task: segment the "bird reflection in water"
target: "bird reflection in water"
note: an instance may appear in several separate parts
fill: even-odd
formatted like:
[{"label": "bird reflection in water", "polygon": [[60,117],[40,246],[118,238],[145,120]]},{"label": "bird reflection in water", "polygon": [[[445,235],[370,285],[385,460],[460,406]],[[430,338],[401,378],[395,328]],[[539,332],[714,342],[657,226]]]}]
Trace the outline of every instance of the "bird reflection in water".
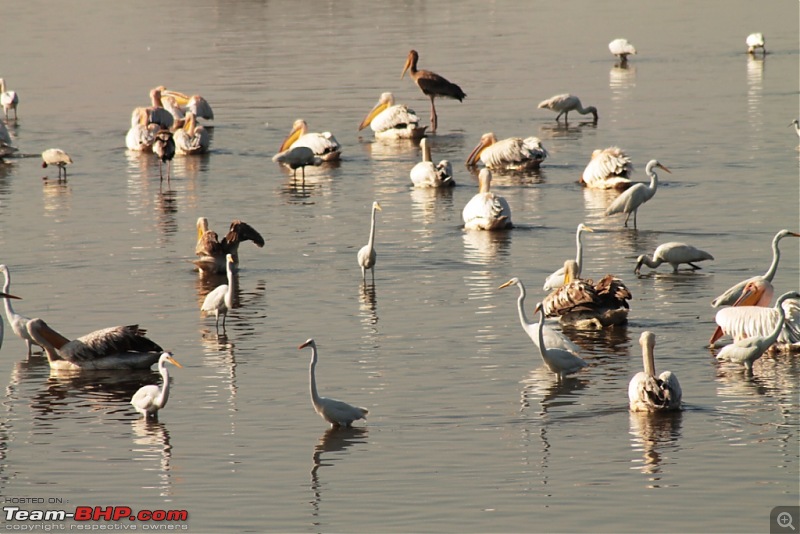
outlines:
[{"label": "bird reflection in water", "polygon": [[377,333],[375,326],[378,322],[378,316],[376,310],[376,288],[374,282],[370,283],[363,281],[359,287],[359,314],[361,317],[361,323],[366,327],[371,327],[370,330],[373,334]]},{"label": "bird reflection in water", "polygon": [[339,160],[327,162],[323,167],[308,167],[305,176],[294,176],[290,168],[280,166],[281,170],[288,178],[280,185],[280,195],[288,197],[291,202],[307,202],[313,195],[326,195],[324,186],[330,184],[333,180],[333,176],[336,171],[342,164]]},{"label": "bird reflection in water", "polygon": [[54,222],[62,222],[61,218],[70,212],[71,208],[72,193],[71,186],[67,182],[61,181],[43,181],[43,186],[44,200],[43,204],[44,208],[44,217],[53,218]]},{"label": "bird reflection in water", "polygon": [[647,487],[653,489],[677,486],[664,481],[664,466],[670,464],[670,454],[679,450],[678,440],[681,436],[682,411],[678,411],[653,413],[641,412],[629,412],[631,443],[632,450],[642,456],[631,459],[633,464],[632,469],[639,470],[649,478]]},{"label": "bird reflection in water", "polygon": [[177,192],[173,189],[161,186],[157,197],[156,214],[157,226],[160,232],[159,244],[161,244],[169,242],[168,237],[177,233],[178,229],[177,217],[178,209],[178,202]]},{"label": "bird reflection in water", "polygon": [[[315,447],[312,457],[313,465],[311,471],[311,489],[314,495],[314,499],[311,503],[313,508],[312,514],[315,518],[319,515],[319,511],[325,484],[320,480],[319,471],[321,467],[333,467],[343,455],[337,453],[344,453],[354,445],[367,444],[368,427],[333,427],[326,430]],[[323,454],[328,455],[327,461],[323,460]]]},{"label": "bird reflection in water", "polygon": [[628,97],[630,93],[636,86],[636,67],[628,64],[623,65],[618,63],[613,66],[609,72],[609,88],[611,92],[611,98],[615,105],[615,109],[617,109],[616,104],[620,103]]},{"label": "bird reflection in water", "polygon": [[134,445],[131,449],[133,460],[143,462],[139,464],[144,471],[157,473],[158,481],[150,486],[143,486],[143,489],[155,489],[159,492],[159,496],[169,496],[173,495],[171,470],[172,450],[169,432],[164,423],[148,418],[139,418],[131,422],[132,436]]},{"label": "bird reflection in water", "polygon": [[577,404],[580,396],[575,393],[584,389],[590,384],[588,379],[570,376],[558,381],[554,376],[545,366],[534,368],[521,382],[524,386],[521,392],[520,411],[526,411],[534,402],[538,402],[540,407],[538,415],[545,419],[548,415],[548,411],[552,408],[568,406]]}]

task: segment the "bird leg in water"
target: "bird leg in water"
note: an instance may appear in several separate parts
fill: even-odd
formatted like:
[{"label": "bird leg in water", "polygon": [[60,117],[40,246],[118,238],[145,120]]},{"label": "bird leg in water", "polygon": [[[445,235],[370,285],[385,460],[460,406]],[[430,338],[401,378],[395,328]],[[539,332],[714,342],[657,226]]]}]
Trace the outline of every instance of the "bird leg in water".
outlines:
[{"label": "bird leg in water", "polygon": [[434,100],[436,99],[432,94],[430,97],[431,103],[431,133],[435,133],[437,129],[438,121]]}]

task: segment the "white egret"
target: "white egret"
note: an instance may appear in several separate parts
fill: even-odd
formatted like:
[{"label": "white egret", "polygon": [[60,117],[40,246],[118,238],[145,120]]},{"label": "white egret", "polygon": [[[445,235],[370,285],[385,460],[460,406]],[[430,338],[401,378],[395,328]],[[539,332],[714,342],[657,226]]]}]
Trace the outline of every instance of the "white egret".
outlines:
[{"label": "white egret", "polygon": [[[581,223],[577,226],[576,235],[576,246],[577,248],[575,261],[577,265],[577,270],[576,277],[580,277],[582,268],[583,252],[582,234],[584,231],[593,232],[593,229]],[[565,268],[562,266],[546,278],[543,288],[546,291],[551,291],[564,285],[565,275]]]},{"label": "white egret", "polygon": [[800,292],[796,291],[792,291],[783,294],[777,299],[775,307],[778,314],[778,318],[772,331],[767,336],[754,336],[739,340],[722,348],[717,354],[716,358],[719,360],[724,360],[742,364],[748,371],[752,371],[753,363],[763,355],[777,340],[783,328],[785,316],[785,312],[782,305],[787,299],[800,299]]},{"label": "white egret", "polygon": [[619,147],[614,146],[603,149],[594,149],[590,161],[585,168],[579,182],[589,188],[598,189],[614,189],[623,190],[633,185],[629,178],[633,171],[633,167],[630,157]]},{"label": "white egret", "polygon": [[479,191],[465,206],[462,211],[462,216],[466,230],[490,230],[510,228],[513,226],[510,206],[504,198],[490,191],[491,186],[492,174],[489,169],[485,168],[479,172]]},{"label": "white egret", "polygon": [[636,48],[624,38],[618,38],[611,41],[608,46],[610,52],[619,58],[622,64],[625,64],[629,55],[636,55]]},{"label": "white egret", "polygon": [[382,211],[380,204],[376,201],[372,202],[371,217],[371,222],[368,243],[359,250],[357,254],[357,260],[362,272],[362,281],[365,281],[365,273],[367,269],[371,269],[373,280],[374,278],[374,268],[377,258],[377,254],[374,248],[375,231],[376,223],[376,211]]},{"label": "white egret", "polygon": [[410,178],[415,187],[424,188],[450,187],[456,185],[453,176],[453,171],[452,166],[448,160],[443,160],[436,165],[432,161],[430,147],[425,137],[420,140],[420,146],[422,150],[422,161],[417,163],[410,171]]},{"label": "white egret", "polygon": [[548,155],[539,138],[531,136],[526,138],[514,137],[507,138],[498,141],[494,133],[489,132],[482,135],[479,143],[471,152],[466,161],[467,166],[477,165],[478,158],[488,169],[499,170],[528,170],[538,168]]},{"label": "white egret", "polygon": [[549,109],[559,113],[556,117],[556,122],[564,114],[565,124],[568,120],[568,113],[573,110],[583,115],[589,114],[593,114],[593,122],[598,122],[598,114],[597,109],[593,106],[588,106],[584,109],[581,102],[577,96],[567,93],[554,96],[539,103],[537,109]]},{"label": "white egret", "polygon": [[170,363],[180,368],[184,367],[178,361],[174,359],[172,354],[168,352],[163,352],[160,356],[158,362],[158,369],[163,379],[162,387],[160,388],[156,385],[147,385],[140,388],[133,396],[130,402],[137,412],[148,418],[148,417],[157,418],[158,412],[161,408],[165,407],[168,401],[170,392],[170,380],[169,373],[165,364]]},{"label": "white egret", "polygon": [[304,146],[297,146],[283,151],[273,156],[272,161],[289,167],[293,172],[293,177],[296,177],[296,170],[300,167],[302,174],[302,178],[305,179],[304,170],[307,165],[318,166],[323,163],[322,158],[316,156],[311,148]]},{"label": "white egret", "polygon": [[[2,345],[4,334],[4,327],[3,322],[0,318],[0,347],[2,347]],[[4,292],[0,292],[0,298],[9,299],[13,298],[14,299],[20,299],[22,298],[12,295],[8,294]],[[13,328],[13,323],[12,326]]]},{"label": "white egret", "polygon": [[538,345],[540,354],[547,368],[552,372],[556,374],[559,380],[563,380],[567,375],[576,373],[588,365],[583,359],[569,351],[557,347],[549,348],[547,347],[544,340],[544,328],[545,316],[542,302],[538,302],[535,307],[535,313],[540,313],[539,328],[538,336],[539,340]]},{"label": "white egret", "polygon": [[669,242],[660,245],[656,248],[652,256],[645,254],[638,256],[634,273],[638,275],[643,263],[652,269],[655,269],[663,263],[669,263],[673,269],[673,273],[678,272],[679,264],[684,263],[688,264],[692,270],[702,269],[693,263],[706,260],[714,260],[714,257],[709,253],[687,244],[678,242]]},{"label": "white egret", "polygon": [[234,282],[233,266],[234,260],[232,254],[226,254],[226,260],[227,284],[222,284],[207,294],[201,307],[201,311],[209,314],[213,313],[215,316],[215,328],[218,332],[220,313],[223,317],[223,331],[225,328],[225,323],[228,312],[233,306]]},{"label": "white egret", "polygon": [[420,119],[413,110],[402,104],[395,104],[393,94],[389,92],[384,92],[377,103],[361,122],[358,128],[359,132],[368,125],[374,131],[376,139],[418,139],[424,136],[427,126],[419,126]]},{"label": "white egret", "polygon": [[638,183],[627,189],[617,197],[605,211],[606,216],[618,213],[624,213],[627,215],[623,226],[627,227],[629,217],[632,213],[634,217],[634,228],[636,228],[637,220],[637,213],[640,206],[649,200],[655,195],[658,185],[658,179],[656,174],[653,169],[657,167],[662,169],[666,172],[671,173],[671,171],[662,165],[656,160],[651,160],[646,167],[646,172],[650,178],[650,186]]},{"label": "white egret", "polygon": [[52,148],[44,151],[41,155],[43,160],[42,167],[46,168],[50,165],[56,165],[59,169],[58,179],[60,182],[62,172],[63,170],[63,179],[66,180],[67,176],[66,165],[72,164],[74,162],[67,153],[61,149],[57,148]]},{"label": "white egret", "polygon": [[[27,329],[27,325],[31,318],[19,314],[14,311],[9,298],[19,298],[17,297],[7,296],[4,301],[6,317],[14,333],[23,340],[25,341],[27,348],[27,355],[30,356],[32,351],[32,345],[36,343],[30,335]],[[0,264],[0,270],[4,275],[5,279],[2,291],[4,292],[0,296],[7,295],[10,289],[11,278],[8,268],[5,264]],[[2,343],[2,335],[0,335],[0,343]]]},{"label": "white egret", "polygon": [[423,93],[428,96],[431,102],[431,132],[435,133],[437,129],[438,119],[434,101],[436,97],[450,98],[462,101],[467,96],[459,86],[449,81],[443,77],[433,72],[426,70],[417,70],[418,56],[417,50],[411,50],[408,55],[401,76],[401,80],[406,72],[409,71],[410,76]]},{"label": "white egret", "polygon": [[756,48],[761,48],[762,55],[766,55],[765,40],[763,34],[759,32],[748,34],[746,39],[746,43],[748,48],[748,54],[755,55]]},{"label": "white egret", "polygon": [[225,273],[227,264],[226,259],[227,254],[231,254],[234,260],[233,265],[235,269],[238,265],[238,250],[240,242],[251,241],[259,248],[263,248],[265,241],[261,234],[248,224],[238,219],[232,221],[228,232],[220,241],[216,232],[210,230],[207,217],[199,217],[196,224],[197,230],[197,238],[195,253],[199,258],[193,262],[201,272],[211,274],[220,274]]},{"label": "white egret", "polygon": [[204,126],[197,124],[194,113],[188,112],[185,116],[185,121],[183,126],[175,131],[173,135],[175,146],[176,154],[198,154],[208,152],[210,144],[210,136],[208,131]]},{"label": "white egret", "polygon": [[311,149],[314,155],[324,161],[334,161],[340,159],[341,151],[341,146],[331,132],[313,133],[309,133],[307,123],[302,119],[298,119],[294,121],[292,129],[282,143],[279,149],[279,153],[284,152],[290,149],[300,147],[307,147]]},{"label": "white egret", "polygon": [[518,310],[520,322],[523,328],[538,349],[539,347],[539,331],[543,328],[543,336],[546,346],[550,348],[557,348],[571,353],[578,357],[580,348],[562,333],[545,324],[542,328],[539,322],[529,322],[524,309],[524,303],[526,296],[526,290],[523,284],[516,276],[497,288],[502,289],[511,285],[517,285],[520,292],[518,300]]},{"label": "white egret", "polygon": [[15,91],[7,90],[4,79],[0,77],[0,104],[3,108],[5,119],[7,122],[9,119],[9,111],[13,109],[14,113],[14,120],[17,121],[17,108],[19,101],[18,95]]},{"label": "white egret", "polygon": [[169,130],[163,129],[158,131],[153,145],[153,152],[158,156],[160,176],[163,181],[163,173],[162,164],[166,162],[167,168],[167,178],[170,179],[171,173],[171,162],[173,159],[176,152],[176,147],[173,135]]},{"label": "white egret", "polygon": [[111,369],[146,369],[156,362],[163,350],[158,344],[145,337],[146,331],[137,325],[119,326],[101,329],[75,339],[70,340],[51,328],[41,318],[33,318],[28,323],[27,328],[30,335],[35,342],[45,349],[51,369],[60,370]]},{"label": "white egret", "polygon": [[644,371],[636,374],[631,380],[628,387],[629,407],[631,412],[651,412],[679,410],[681,406],[682,391],[677,376],[670,371],[665,371],[656,377],[656,372],[653,353],[655,344],[655,335],[649,331],[644,331],[640,337],[640,344],[642,348]]},{"label": "white egret", "polygon": [[780,258],[780,254],[779,243],[781,239],[787,236],[800,237],[800,233],[794,232],[784,229],[776,233],[772,241],[773,260],[770,266],[765,274],[752,277],[738,283],[727,290],[712,301],[711,306],[715,308],[724,305],[729,305],[735,302],[741,296],[743,288],[747,285],[748,282],[763,278],[769,282],[772,281],[776,273]]},{"label": "white egret", "polygon": [[342,426],[347,427],[351,427],[353,422],[360,419],[366,420],[368,412],[367,408],[356,407],[339,400],[323,397],[318,394],[316,383],[315,371],[318,360],[318,352],[316,344],[312,337],[298,347],[299,350],[309,346],[312,350],[312,356],[309,369],[310,392],[313,406],[316,412],[333,427]]}]

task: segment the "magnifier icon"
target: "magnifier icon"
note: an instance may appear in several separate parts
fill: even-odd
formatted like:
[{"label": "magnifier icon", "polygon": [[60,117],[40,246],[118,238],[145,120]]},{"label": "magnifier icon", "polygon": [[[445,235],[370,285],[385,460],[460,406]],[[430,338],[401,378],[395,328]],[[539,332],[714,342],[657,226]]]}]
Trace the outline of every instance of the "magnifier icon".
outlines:
[{"label": "magnifier icon", "polygon": [[777,516],[776,520],[779,526],[783,528],[791,528],[792,532],[796,530],[793,524],[793,519],[791,514],[787,512],[782,512]]}]

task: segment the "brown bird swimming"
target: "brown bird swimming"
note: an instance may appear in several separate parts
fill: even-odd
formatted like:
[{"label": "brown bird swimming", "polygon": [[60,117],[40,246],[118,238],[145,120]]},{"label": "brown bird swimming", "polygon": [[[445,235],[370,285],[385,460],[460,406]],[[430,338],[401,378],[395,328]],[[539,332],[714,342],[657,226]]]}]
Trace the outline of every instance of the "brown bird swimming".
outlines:
[{"label": "brown bird swimming", "polygon": [[416,50],[411,50],[408,55],[401,77],[402,78],[408,69],[411,77],[422,91],[426,95],[430,98],[431,104],[431,132],[435,134],[437,127],[437,115],[434,101],[437,96],[442,97],[455,99],[462,101],[467,96],[460,87],[437,74],[427,70],[417,70],[418,54]]},{"label": "brown bird swimming", "polygon": [[228,232],[220,242],[216,232],[210,230],[207,217],[199,217],[197,221],[197,240],[195,252],[199,258],[193,262],[201,272],[209,274],[222,274],[226,272],[226,255],[231,254],[234,260],[233,267],[238,267],[238,247],[240,242],[247,241],[252,241],[257,247],[261,248],[265,245],[265,241],[259,232],[246,223],[237,219],[232,222]]}]

